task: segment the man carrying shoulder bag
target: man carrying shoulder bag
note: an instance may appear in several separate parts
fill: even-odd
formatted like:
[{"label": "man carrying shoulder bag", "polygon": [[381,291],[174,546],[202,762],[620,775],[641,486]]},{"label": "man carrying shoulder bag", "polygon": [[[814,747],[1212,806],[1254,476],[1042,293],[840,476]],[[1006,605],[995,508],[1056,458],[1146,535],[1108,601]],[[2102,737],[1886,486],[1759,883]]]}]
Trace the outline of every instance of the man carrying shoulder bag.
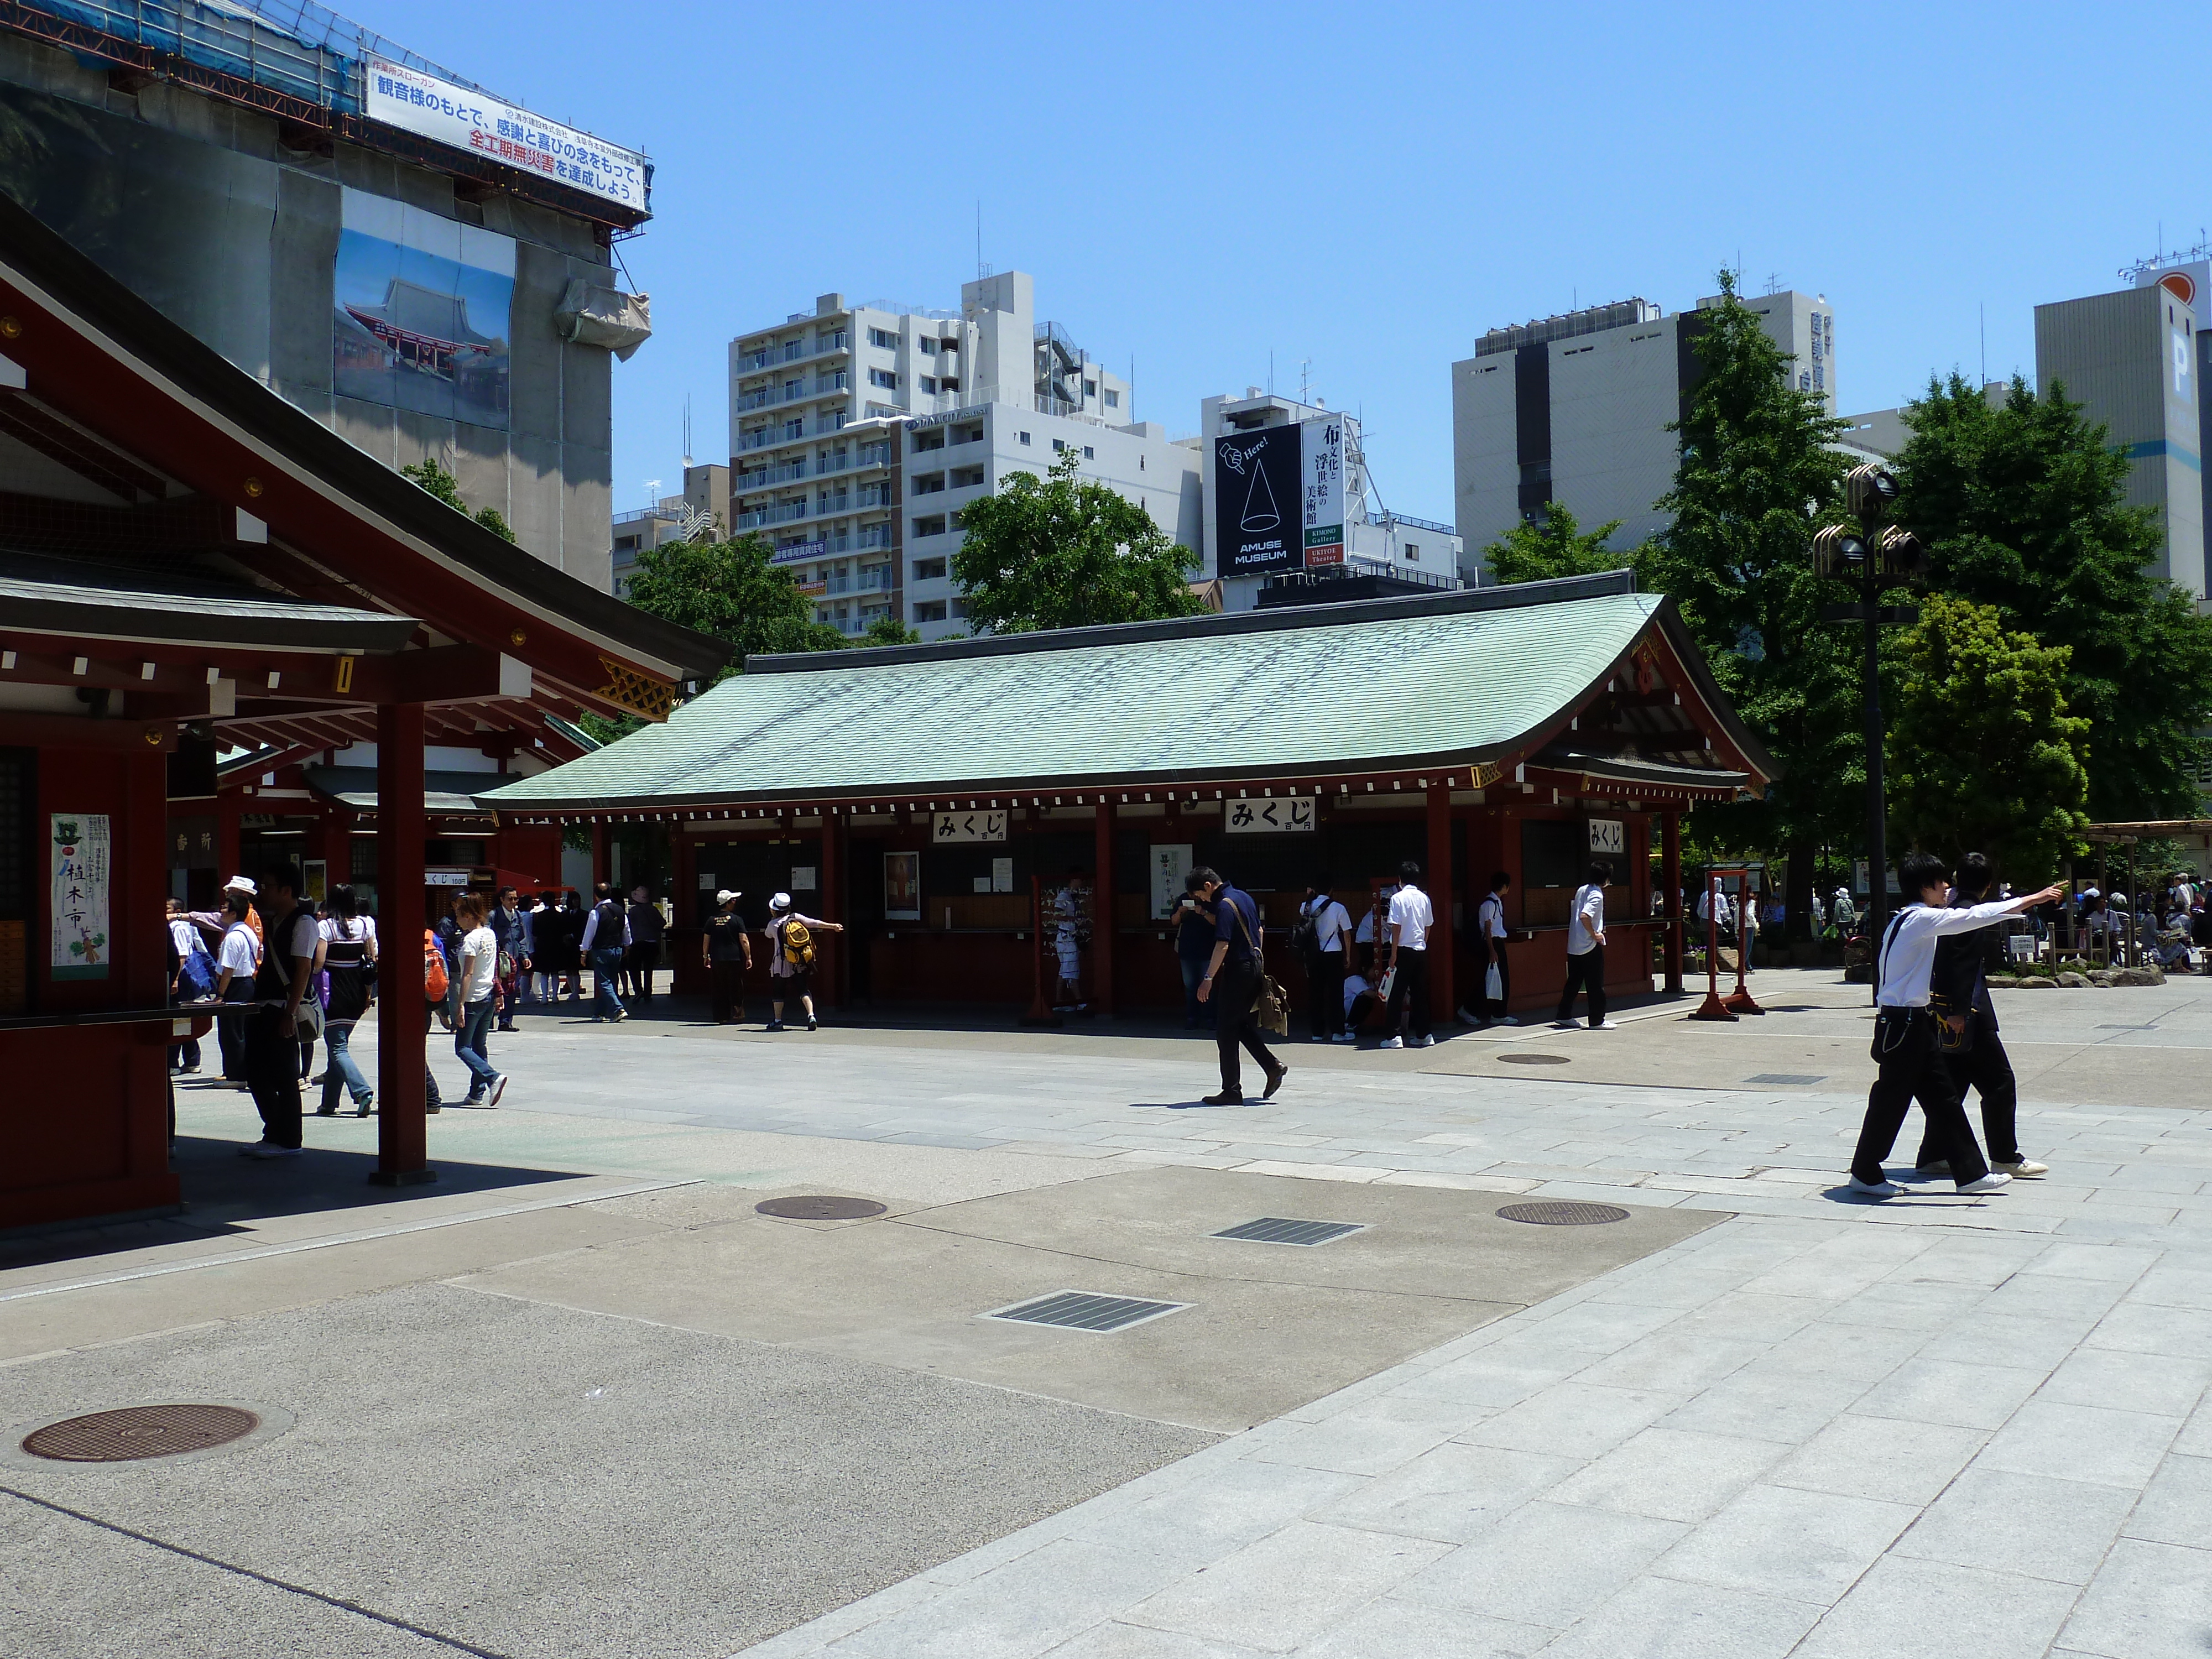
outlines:
[{"label": "man carrying shoulder bag", "polygon": [[[1215,908],[1218,915],[1215,949],[1197,992],[1198,1000],[1214,1004],[1222,1087],[1218,1094],[1204,1097],[1204,1104],[1215,1105],[1243,1103],[1239,1045],[1252,1054],[1267,1078],[1262,1097],[1272,1097],[1280,1087],[1289,1069],[1270,1052],[1261,1036],[1261,998],[1267,988],[1260,948],[1261,928],[1256,905],[1249,896],[1230,886],[1212,869],[1200,866],[1187,875],[1186,889]],[[1281,1019],[1279,989],[1269,1018],[1279,1030]]]}]

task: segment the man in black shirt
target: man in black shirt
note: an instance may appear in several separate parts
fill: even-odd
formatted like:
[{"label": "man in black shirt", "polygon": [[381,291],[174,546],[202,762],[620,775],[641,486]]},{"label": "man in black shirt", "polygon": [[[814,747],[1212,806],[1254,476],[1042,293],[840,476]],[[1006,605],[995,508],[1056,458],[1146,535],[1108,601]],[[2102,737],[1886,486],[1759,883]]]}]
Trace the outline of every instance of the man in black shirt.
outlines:
[{"label": "man in black shirt", "polygon": [[1222,1087],[1219,1094],[1203,1097],[1205,1104],[1242,1103],[1239,1045],[1249,1051],[1267,1077],[1264,1097],[1273,1097],[1285,1078],[1288,1067],[1275,1058],[1261,1037],[1255,1010],[1261,979],[1261,928],[1256,905],[1249,896],[1228,885],[1211,869],[1201,866],[1188,873],[1185,887],[1214,908],[1218,916],[1215,946],[1207,969],[1196,992],[1200,1000],[1214,1004]]},{"label": "man in black shirt", "polygon": [[719,909],[707,920],[702,939],[702,960],[710,975],[714,1024],[730,1024],[742,1023],[744,996],[744,980],[751,965],[751,951],[746,923],[736,907],[741,890],[723,889],[716,896]]}]

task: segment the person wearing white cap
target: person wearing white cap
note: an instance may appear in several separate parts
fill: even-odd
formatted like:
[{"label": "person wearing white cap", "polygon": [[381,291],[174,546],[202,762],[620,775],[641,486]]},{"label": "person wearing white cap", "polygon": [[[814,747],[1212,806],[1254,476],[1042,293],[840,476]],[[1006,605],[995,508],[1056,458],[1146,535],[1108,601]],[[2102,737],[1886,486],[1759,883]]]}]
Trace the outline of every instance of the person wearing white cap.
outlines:
[{"label": "person wearing white cap", "polygon": [[743,891],[724,888],[716,892],[717,911],[708,918],[702,937],[702,963],[709,973],[713,1003],[713,1020],[717,1025],[739,1024],[743,1018],[745,975],[751,967],[751,949],[749,933],[736,905]]},{"label": "person wearing white cap", "polygon": [[778,891],[770,900],[770,917],[766,932],[770,943],[771,1019],[766,1029],[770,1031],[784,1030],[783,1012],[785,1001],[796,1000],[805,1016],[807,1030],[815,1031],[819,1026],[811,995],[811,981],[816,957],[811,935],[816,930],[830,934],[844,931],[840,925],[807,916],[793,909],[790,894]]}]

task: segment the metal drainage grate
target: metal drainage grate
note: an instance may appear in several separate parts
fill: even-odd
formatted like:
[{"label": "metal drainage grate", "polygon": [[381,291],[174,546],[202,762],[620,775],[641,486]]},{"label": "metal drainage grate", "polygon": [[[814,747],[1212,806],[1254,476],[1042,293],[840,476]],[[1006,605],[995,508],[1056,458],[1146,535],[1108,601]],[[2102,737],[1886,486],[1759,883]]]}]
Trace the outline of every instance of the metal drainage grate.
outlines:
[{"label": "metal drainage grate", "polygon": [[1299,1220],[1277,1218],[1262,1218],[1212,1234],[1217,1238],[1288,1245],[1316,1246],[1364,1229],[1366,1224]]},{"label": "metal drainage grate", "polygon": [[1570,1057],[1547,1054],[1504,1054],[1498,1057],[1501,1063],[1522,1065],[1556,1065],[1571,1063]]},{"label": "metal drainage grate", "polygon": [[1744,1079],[1745,1085],[1801,1086],[1812,1085],[1826,1080],[1826,1074],[1760,1073]]},{"label": "metal drainage grate", "polygon": [[757,1213],[778,1218],[814,1220],[836,1220],[866,1218],[887,1213],[884,1204],[862,1199],[825,1195],[804,1195],[764,1200],[755,1206]]},{"label": "metal drainage grate", "polygon": [[1542,1225],[1589,1225],[1619,1222],[1629,1218],[1628,1210],[1608,1205],[1569,1200],[1541,1200],[1504,1206],[1495,1212],[1500,1218],[1512,1221]]},{"label": "metal drainage grate", "polygon": [[240,1438],[260,1426],[261,1419],[254,1413],[233,1407],[207,1404],[166,1404],[106,1411],[67,1419],[35,1431],[21,1443],[23,1450],[43,1458],[75,1462],[116,1462],[166,1456],[201,1450]]},{"label": "metal drainage grate", "polygon": [[984,1317],[1093,1332],[1109,1332],[1122,1329],[1178,1311],[1191,1305],[1072,1291],[1063,1291],[988,1313]]}]

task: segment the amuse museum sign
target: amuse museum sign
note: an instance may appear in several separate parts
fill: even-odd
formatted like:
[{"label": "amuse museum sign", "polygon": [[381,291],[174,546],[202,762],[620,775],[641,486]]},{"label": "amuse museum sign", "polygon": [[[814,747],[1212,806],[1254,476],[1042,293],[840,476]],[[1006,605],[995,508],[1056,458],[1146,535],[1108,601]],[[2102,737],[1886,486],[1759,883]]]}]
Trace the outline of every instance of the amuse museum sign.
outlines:
[{"label": "amuse museum sign", "polygon": [[1216,545],[1221,550],[1220,571],[1224,575],[1249,575],[1342,563],[1345,553],[1345,430],[1341,420],[1330,418],[1223,434],[1216,440]]}]

